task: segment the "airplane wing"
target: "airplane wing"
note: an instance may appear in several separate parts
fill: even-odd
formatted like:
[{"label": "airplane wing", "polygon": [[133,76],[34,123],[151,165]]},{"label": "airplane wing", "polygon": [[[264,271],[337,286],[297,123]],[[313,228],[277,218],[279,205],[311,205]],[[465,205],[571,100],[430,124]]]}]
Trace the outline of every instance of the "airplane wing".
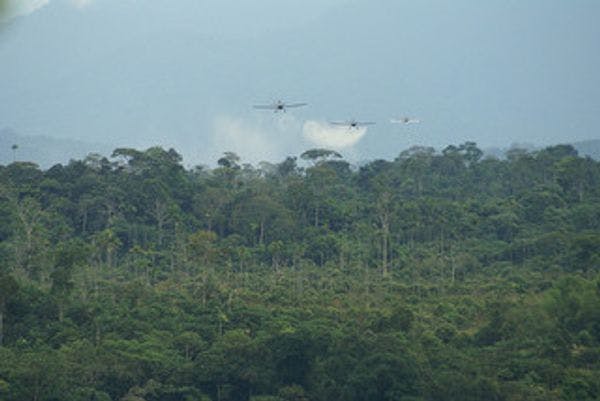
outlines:
[{"label": "airplane wing", "polygon": [[390,122],[396,124],[417,124],[421,122],[419,119],[405,118],[401,118],[403,119],[390,119]]},{"label": "airplane wing", "polygon": [[256,109],[271,110],[275,109],[278,107],[275,105],[255,105],[252,107]]},{"label": "airplane wing", "polygon": [[347,126],[351,125],[351,122],[343,122],[336,121],[332,122],[329,122],[330,125],[341,126]]},{"label": "airplane wing", "polygon": [[300,107],[308,105],[308,103],[292,103],[288,104],[283,105],[287,108],[293,108]]},{"label": "airplane wing", "polygon": [[357,125],[360,126],[365,126],[374,125],[377,123],[373,122],[357,122]]}]

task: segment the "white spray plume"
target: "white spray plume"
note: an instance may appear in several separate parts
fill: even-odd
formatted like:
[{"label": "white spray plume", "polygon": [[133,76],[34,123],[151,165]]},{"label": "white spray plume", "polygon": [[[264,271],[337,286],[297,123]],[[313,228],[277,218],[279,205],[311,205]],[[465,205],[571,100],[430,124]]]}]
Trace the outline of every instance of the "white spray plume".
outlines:
[{"label": "white spray plume", "polygon": [[92,0],[70,0],[73,5],[78,8],[82,8],[88,6],[90,3],[91,5]]},{"label": "white spray plume", "polygon": [[[51,0],[6,0],[7,7],[7,11],[5,17],[7,19],[11,19],[18,16],[24,16],[32,13],[40,9],[49,4]],[[93,0],[67,0],[70,4],[78,8],[83,8],[87,6],[93,2]]]},{"label": "white spray plume", "polygon": [[7,3],[8,13],[7,17],[10,18],[23,15],[27,15],[48,4],[50,0],[8,0]]},{"label": "white spray plume", "polygon": [[363,127],[352,128],[343,126],[332,126],[326,123],[315,121],[305,121],[303,128],[303,134],[305,138],[317,146],[332,149],[341,149],[350,148],[360,141],[367,131],[367,128]]},{"label": "white spray plume", "polygon": [[298,129],[298,124],[295,118],[286,116],[278,117],[274,120],[266,118],[255,120],[223,115],[216,118],[213,125],[213,145],[215,153],[220,154],[224,151],[232,151],[239,155],[243,161],[254,163],[264,160],[276,160],[286,153],[286,143],[290,133]]}]

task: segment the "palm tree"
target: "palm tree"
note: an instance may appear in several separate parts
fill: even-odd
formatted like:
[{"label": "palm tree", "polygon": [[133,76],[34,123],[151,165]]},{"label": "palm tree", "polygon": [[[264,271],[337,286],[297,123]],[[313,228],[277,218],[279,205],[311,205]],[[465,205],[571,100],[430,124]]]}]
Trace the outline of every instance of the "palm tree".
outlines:
[{"label": "palm tree", "polygon": [[13,152],[13,162],[17,161],[16,160],[16,150],[18,149],[18,145],[17,144],[13,144],[11,147],[11,148]]}]

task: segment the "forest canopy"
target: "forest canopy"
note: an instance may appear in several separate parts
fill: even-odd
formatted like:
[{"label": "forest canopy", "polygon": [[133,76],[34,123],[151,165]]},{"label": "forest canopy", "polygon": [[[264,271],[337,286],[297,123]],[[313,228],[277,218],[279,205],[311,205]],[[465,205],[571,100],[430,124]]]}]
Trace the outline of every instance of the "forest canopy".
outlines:
[{"label": "forest canopy", "polygon": [[564,400],[598,400],[600,394],[600,162],[580,156],[571,145],[560,145],[533,152],[513,148],[504,159],[486,158],[474,142],[435,149],[421,146],[402,151],[395,160],[375,160],[356,167],[328,149],[312,149],[278,163],[245,164],[235,153],[226,152],[213,167],[185,168],[176,150],[117,148],[110,158],[96,154],[42,171],[35,163],[20,161],[0,167],[0,399],[10,401],[92,400],[153,401],[326,401]]}]

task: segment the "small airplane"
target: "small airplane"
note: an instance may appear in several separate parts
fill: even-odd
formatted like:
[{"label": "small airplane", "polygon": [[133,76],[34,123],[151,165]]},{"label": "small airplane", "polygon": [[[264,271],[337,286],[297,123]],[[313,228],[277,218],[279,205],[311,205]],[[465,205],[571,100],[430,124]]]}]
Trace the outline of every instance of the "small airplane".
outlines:
[{"label": "small airplane", "polygon": [[276,113],[281,111],[286,113],[286,109],[291,108],[295,108],[302,107],[308,105],[308,103],[286,103],[280,100],[277,101],[271,104],[265,105],[256,105],[252,106],[256,109],[267,110],[272,110]]},{"label": "small airplane", "polygon": [[394,124],[416,124],[421,122],[420,120],[408,117],[401,117],[403,118],[396,119],[394,118],[390,119],[390,122]]},{"label": "small airplane", "polygon": [[349,129],[356,129],[367,126],[374,125],[377,123],[373,122],[362,122],[354,120],[351,120],[347,121],[338,121],[330,122],[330,125],[337,126],[345,126]]}]

